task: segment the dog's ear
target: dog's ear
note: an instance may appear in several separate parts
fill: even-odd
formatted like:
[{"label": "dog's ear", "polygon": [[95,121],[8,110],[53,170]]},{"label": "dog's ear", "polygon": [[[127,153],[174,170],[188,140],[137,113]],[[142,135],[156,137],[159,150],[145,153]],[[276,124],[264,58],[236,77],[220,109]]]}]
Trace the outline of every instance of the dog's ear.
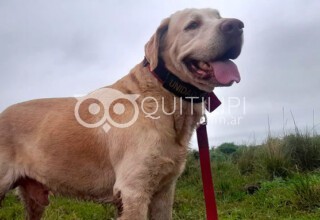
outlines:
[{"label": "dog's ear", "polygon": [[165,34],[168,28],[169,23],[170,19],[168,18],[167,18],[163,20],[160,25],[157,29],[156,32],[150,39],[145,46],[145,54],[146,58],[150,64],[150,69],[153,70],[157,67],[158,63],[159,50],[162,36]]}]

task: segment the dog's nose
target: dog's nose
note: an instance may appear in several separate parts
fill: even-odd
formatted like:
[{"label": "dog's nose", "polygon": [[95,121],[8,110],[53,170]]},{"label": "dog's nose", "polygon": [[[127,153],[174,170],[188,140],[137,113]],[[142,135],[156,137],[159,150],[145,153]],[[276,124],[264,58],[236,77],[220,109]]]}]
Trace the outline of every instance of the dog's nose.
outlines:
[{"label": "dog's nose", "polygon": [[223,33],[227,35],[238,35],[242,34],[244,26],[244,23],[238,19],[230,18],[231,19],[227,19],[220,24],[220,29],[222,32]]}]

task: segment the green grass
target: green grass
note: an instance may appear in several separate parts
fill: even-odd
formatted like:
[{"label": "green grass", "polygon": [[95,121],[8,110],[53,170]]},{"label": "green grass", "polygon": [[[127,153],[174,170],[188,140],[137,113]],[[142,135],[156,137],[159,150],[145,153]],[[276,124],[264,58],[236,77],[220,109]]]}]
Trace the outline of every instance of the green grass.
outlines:
[{"label": "green grass", "polygon": [[[254,147],[240,146],[229,146],[223,145],[222,151],[216,149],[211,151],[212,165],[218,209],[220,219],[320,219],[320,167],[319,158],[320,140],[319,136],[313,137],[295,134],[281,138],[269,138],[263,145]],[[173,220],[205,220],[205,210],[198,156],[197,152],[191,152],[188,157],[188,161],[185,171],[177,183],[173,213]],[[44,220],[56,220],[60,219],[77,220],[113,219],[114,208],[110,205],[104,205],[51,196],[50,205],[47,209],[44,216]],[[0,220],[24,219],[24,211],[19,199],[11,192],[6,198],[0,213]],[[249,184],[256,184],[260,183],[260,189],[252,195],[247,194],[245,187]]]},{"label": "green grass", "polygon": [[[44,219],[52,220],[65,219],[73,220],[80,219],[96,220],[107,219],[112,219],[114,211],[113,207],[110,205],[102,206],[104,205],[97,204],[90,202],[79,201],[75,200],[57,197],[50,197],[50,206],[46,210],[44,215]],[[3,205],[2,209],[0,209],[0,219],[3,220],[24,219],[24,210],[19,198],[12,193],[10,193],[6,198]]]}]

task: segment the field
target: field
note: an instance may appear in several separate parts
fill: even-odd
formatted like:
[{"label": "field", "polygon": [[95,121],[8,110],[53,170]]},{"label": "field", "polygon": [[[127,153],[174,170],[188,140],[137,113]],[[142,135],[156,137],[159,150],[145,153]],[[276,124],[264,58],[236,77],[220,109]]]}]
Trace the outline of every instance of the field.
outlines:
[{"label": "field", "polygon": [[[218,209],[220,219],[320,219],[320,135],[302,134],[298,132],[295,134],[286,136],[282,138],[268,138],[261,146],[238,146],[231,143],[226,143],[216,148],[211,150],[211,155]],[[197,151],[190,151],[185,171],[178,181],[175,198],[173,220],[198,220],[205,219],[205,214],[200,171]],[[72,220],[81,219],[96,220],[105,219],[113,219],[114,210],[112,206],[91,203],[56,197],[50,197],[51,203],[47,209],[44,218],[45,220],[68,219]],[[23,208],[16,195],[12,193],[7,196],[0,211],[0,220],[23,219]]]}]

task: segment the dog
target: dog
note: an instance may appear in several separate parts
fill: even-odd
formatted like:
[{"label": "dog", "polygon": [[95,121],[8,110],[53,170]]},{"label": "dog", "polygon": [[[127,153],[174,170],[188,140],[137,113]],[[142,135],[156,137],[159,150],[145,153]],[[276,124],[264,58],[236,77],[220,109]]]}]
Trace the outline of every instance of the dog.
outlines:
[{"label": "dog", "polygon": [[[204,97],[216,87],[227,86],[240,81],[240,76],[236,66],[230,59],[235,59],[240,55],[243,42],[243,22],[233,18],[222,18],[216,9],[185,9],[165,18],[145,46],[145,60],[134,67],[128,75],[111,85],[100,89],[80,98],[57,98],[33,100],[13,105],[2,112],[0,116],[0,201],[8,191],[17,187],[25,206],[28,219],[40,219],[49,201],[49,193],[104,203],[113,202],[117,208],[117,220],[139,220],[148,219],[165,220],[172,219],[172,210],[175,185],[185,166],[189,142],[197,124],[203,115]],[[192,95],[202,100],[187,99]]]}]

